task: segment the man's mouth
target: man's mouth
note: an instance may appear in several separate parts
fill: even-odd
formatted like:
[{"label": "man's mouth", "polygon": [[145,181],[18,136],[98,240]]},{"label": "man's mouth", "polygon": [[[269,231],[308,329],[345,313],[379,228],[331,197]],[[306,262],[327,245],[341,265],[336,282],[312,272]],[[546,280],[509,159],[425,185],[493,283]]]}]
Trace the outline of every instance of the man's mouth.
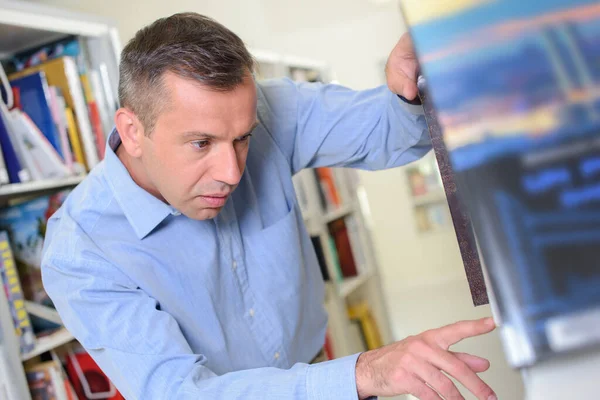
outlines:
[{"label": "man's mouth", "polygon": [[208,195],[203,195],[198,197],[200,197],[207,203],[212,207],[222,207],[225,205],[226,201],[229,196],[229,194],[210,194]]}]

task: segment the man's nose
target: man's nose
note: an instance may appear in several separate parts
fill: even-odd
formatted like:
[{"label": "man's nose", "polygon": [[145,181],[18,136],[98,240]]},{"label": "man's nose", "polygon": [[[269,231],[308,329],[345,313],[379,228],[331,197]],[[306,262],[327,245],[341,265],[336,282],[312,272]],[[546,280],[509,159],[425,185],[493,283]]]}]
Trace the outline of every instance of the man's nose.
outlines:
[{"label": "man's nose", "polygon": [[213,179],[227,184],[231,186],[237,185],[241,178],[241,173],[237,155],[235,149],[232,145],[224,147],[217,157]]}]

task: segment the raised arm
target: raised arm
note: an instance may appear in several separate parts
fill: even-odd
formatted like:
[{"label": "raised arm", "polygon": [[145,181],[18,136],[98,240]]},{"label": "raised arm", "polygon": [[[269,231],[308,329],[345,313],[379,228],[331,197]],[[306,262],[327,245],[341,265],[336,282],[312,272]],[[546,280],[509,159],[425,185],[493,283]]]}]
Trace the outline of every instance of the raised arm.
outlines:
[{"label": "raised arm", "polygon": [[286,79],[262,82],[259,86],[263,101],[259,109],[261,121],[290,162],[293,174],[304,168],[324,166],[341,166],[372,170],[391,168],[417,160],[430,150],[431,145],[424,118],[418,107],[406,104],[386,86],[360,91],[355,91],[339,85],[314,83],[298,83]]},{"label": "raised arm", "polygon": [[416,84],[419,67],[410,34],[404,33],[389,55],[385,69],[387,85],[370,90],[356,91],[337,85],[310,84],[306,83],[296,84],[289,80],[278,81],[274,80],[263,83],[259,95],[264,99],[259,114],[265,127],[288,158],[293,174],[306,167],[332,166],[342,166],[373,170],[395,167],[417,160],[430,150],[431,145],[421,107],[407,104],[406,99],[411,102],[417,97],[418,89]]}]

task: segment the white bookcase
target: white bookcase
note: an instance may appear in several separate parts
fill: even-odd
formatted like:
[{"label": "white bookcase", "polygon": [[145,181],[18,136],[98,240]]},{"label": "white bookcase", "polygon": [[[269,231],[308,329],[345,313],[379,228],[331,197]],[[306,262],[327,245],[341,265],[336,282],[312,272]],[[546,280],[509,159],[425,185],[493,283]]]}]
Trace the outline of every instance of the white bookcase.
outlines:
[{"label": "white bookcase", "polygon": [[[342,205],[334,209],[324,209],[320,206],[319,183],[312,170],[301,171],[294,179],[298,192],[302,194],[301,204],[306,225],[310,234],[321,243],[326,269],[330,279],[326,285],[326,308],[329,314],[329,326],[334,354],[339,357],[365,349],[353,328],[345,306],[365,298],[377,324],[384,344],[390,342],[391,336],[379,275],[368,228],[368,208],[364,192],[353,171],[336,168],[335,173],[342,183],[338,189],[346,194]],[[75,35],[84,39],[89,50],[89,61],[92,68],[99,70],[106,97],[116,96],[118,80],[118,66],[121,47],[115,22],[93,16],[61,10],[42,5],[10,0],[0,0],[0,61],[6,60],[16,53],[65,37]],[[13,324],[4,290],[0,290],[0,400],[31,400],[24,372],[23,361],[74,340],[69,332],[63,329],[38,342],[34,351],[24,355],[20,354],[18,339],[14,333]],[[354,233],[353,247],[361,248],[362,260],[358,276],[336,280],[335,255],[328,247],[329,239],[328,224],[338,218],[354,218]],[[324,63],[262,51],[251,50],[261,66],[259,78],[288,76],[297,79],[330,80],[330,70]],[[77,185],[84,177],[71,177],[65,179],[12,184],[0,186],[0,205],[6,205],[11,199],[33,196]],[[28,312],[51,319],[56,317],[51,310],[32,304],[27,304]]]},{"label": "white bookcase", "polygon": [[[347,312],[347,305],[365,300],[377,325],[383,344],[391,343],[392,338],[387,309],[383,295],[379,272],[369,229],[369,210],[365,192],[359,181],[356,171],[344,168],[331,169],[336,178],[335,182],[338,192],[343,193],[341,205],[323,209],[318,178],[312,169],[303,170],[294,177],[294,183],[307,230],[313,239],[318,237],[329,278],[326,284],[326,299],[325,306],[329,315],[329,331],[335,358],[366,350]],[[332,82],[332,72],[326,63],[262,50],[250,49],[258,64],[257,79],[287,77],[293,80],[302,80]],[[341,218],[352,221],[352,229],[348,226],[350,241],[357,266],[358,275],[336,280],[336,256],[329,245],[330,237],[329,224]]]},{"label": "white bookcase", "polygon": [[[52,41],[74,35],[83,39],[89,51],[89,59],[90,67],[98,71],[105,96],[116,96],[118,79],[118,65],[121,46],[119,42],[116,26],[113,22],[98,17],[60,10],[47,6],[19,1],[0,0],[0,61],[5,61],[15,53],[37,47]],[[23,367],[23,361],[74,340],[66,329],[62,329],[49,336],[37,341],[35,349],[26,355],[20,354],[19,342],[14,332],[13,324],[7,299],[3,287],[0,291],[0,400],[27,400],[31,399]],[[23,198],[77,185],[85,177],[77,176],[59,180],[36,181],[19,184],[0,185],[0,204],[4,205],[14,198]],[[25,307],[32,314],[52,314],[52,310],[42,310],[43,306],[30,304]]]}]

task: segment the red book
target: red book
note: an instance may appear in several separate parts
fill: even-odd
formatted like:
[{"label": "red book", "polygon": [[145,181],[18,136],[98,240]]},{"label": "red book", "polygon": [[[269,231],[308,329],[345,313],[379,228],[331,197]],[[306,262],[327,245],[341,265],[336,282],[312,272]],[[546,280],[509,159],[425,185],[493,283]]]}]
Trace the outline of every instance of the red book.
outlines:
[{"label": "red book", "polygon": [[344,277],[350,277],[357,276],[357,270],[355,261],[353,256],[351,244],[349,238],[348,231],[343,218],[334,221],[329,224],[329,230],[334,240],[337,251],[341,270]]}]

